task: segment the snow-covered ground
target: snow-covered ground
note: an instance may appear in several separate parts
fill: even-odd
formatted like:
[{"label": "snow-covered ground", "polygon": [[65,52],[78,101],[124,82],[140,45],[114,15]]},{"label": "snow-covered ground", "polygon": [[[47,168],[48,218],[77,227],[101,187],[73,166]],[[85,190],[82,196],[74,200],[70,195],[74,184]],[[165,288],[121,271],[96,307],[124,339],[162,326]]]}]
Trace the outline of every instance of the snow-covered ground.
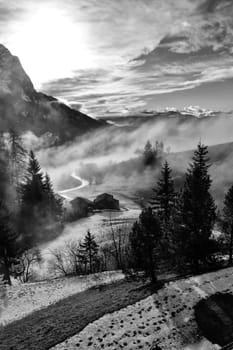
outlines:
[{"label": "snow-covered ground", "polygon": [[106,272],[80,277],[61,278],[34,283],[20,284],[9,287],[7,286],[0,285],[0,324],[4,325],[13,321],[20,319],[29,314],[35,311],[46,307],[62,299],[66,298],[79,292],[81,292],[93,286],[105,283],[110,283],[124,278],[124,275],[120,272]]},{"label": "snow-covered ground", "polygon": [[200,299],[218,292],[228,292],[233,293],[233,268],[229,268],[224,270],[174,282],[169,283],[157,293],[132,305],[111,314],[107,314],[98,320],[90,324],[78,334],[52,348],[54,350],[70,350],[76,348],[84,350],[105,349],[111,350],[120,349],[128,350],[139,349],[145,350],[150,349],[152,344],[158,344],[162,349],[183,350],[210,350],[217,349],[220,347],[212,345],[204,339],[197,339],[198,331],[194,316],[194,306]]}]

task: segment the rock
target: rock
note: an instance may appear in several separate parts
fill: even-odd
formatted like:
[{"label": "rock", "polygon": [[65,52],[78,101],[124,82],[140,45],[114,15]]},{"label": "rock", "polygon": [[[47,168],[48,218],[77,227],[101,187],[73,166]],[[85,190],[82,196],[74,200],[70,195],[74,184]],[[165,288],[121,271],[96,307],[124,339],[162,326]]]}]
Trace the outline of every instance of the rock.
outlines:
[{"label": "rock", "polygon": [[93,203],[94,205],[94,209],[101,210],[105,210],[103,209],[110,210],[120,210],[119,200],[115,199],[112,194],[104,193],[97,196]]},{"label": "rock", "polygon": [[197,323],[203,334],[211,343],[220,345],[221,347],[233,342],[233,295],[228,293],[216,293],[207,298],[200,301],[195,305],[195,316]]}]

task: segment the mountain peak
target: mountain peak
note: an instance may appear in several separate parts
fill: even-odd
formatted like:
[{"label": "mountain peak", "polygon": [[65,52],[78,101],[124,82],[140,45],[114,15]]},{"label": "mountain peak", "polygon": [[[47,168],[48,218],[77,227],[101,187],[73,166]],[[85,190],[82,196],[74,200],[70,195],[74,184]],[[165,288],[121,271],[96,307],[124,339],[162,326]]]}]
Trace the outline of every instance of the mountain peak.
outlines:
[{"label": "mountain peak", "polygon": [[30,95],[30,99],[34,94],[35,96],[35,91],[32,83],[30,79],[24,70],[22,66],[18,57],[12,55],[11,53],[4,45],[0,44],[0,95],[13,94],[17,93],[22,95]]},{"label": "mountain peak", "polygon": [[1,130],[7,130],[11,127],[16,127],[19,132],[32,131],[35,135],[40,136],[49,133],[53,135],[56,140],[61,143],[72,139],[79,135],[103,125],[102,123],[87,116],[78,111],[76,111],[64,104],[60,102],[55,98],[36,91],[29,77],[23,68],[18,57],[13,55],[5,46],[0,44],[0,124]]},{"label": "mountain peak", "polygon": [[2,59],[3,57],[7,57],[12,56],[10,52],[4,45],[0,44],[0,58]]}]

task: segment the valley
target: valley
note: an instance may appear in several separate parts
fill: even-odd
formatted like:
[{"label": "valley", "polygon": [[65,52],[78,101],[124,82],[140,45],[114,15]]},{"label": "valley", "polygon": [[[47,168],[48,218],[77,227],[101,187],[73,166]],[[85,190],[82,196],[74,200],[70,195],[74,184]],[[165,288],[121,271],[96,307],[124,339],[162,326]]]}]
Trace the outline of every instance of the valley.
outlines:
[{"label": "valley", "polygon": [[233,2],[229,0],[122,0],[116,1],[78,0],[21,0],[0,1],[0,350],[216,350],[233,348],[233,104],[232,96],[233,80],[232,58],[233,28]]}]

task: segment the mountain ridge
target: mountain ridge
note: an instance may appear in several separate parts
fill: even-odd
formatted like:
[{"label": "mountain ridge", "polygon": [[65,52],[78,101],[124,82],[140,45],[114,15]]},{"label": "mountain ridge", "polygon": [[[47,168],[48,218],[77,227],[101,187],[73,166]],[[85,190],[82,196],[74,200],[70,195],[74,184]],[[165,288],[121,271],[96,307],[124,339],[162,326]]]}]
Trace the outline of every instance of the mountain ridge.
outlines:
[{"label": "mountain ridge", "polygon": [[13,55],[4,45],[0,44],[0,126],[2,131],[6,131],[12,128],[16,129],[19,133],[30,131],[39,137],[45,134],[50,134],[52,140],[59,144],[69,141],[87,132],[106,125],[105,121],[99,121],[90,117],[89,116],[71,108],[54,97],[35,90],[34,86],[30,78],[24,70],[18,57]]}]

